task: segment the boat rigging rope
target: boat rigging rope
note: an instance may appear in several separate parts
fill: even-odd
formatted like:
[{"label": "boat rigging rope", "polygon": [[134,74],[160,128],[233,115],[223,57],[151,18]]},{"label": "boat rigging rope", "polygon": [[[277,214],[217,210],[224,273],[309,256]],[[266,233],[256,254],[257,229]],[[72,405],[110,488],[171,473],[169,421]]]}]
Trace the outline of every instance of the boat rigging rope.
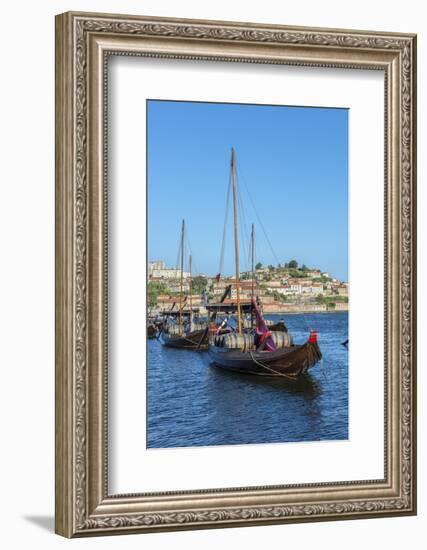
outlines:
[{"label": "boat rigging rope", "polygon": [[[249,263],[251,248],[248,232],[242,198],[240,190],[240,185],[237,188],[237,199],[241,229],[243,237],[243,241],[244,258],[246,261],[247,272],[249,273]],[[235,173],[236,177],[239,181],[242,180],[256,217],[261,228],[267,243],[278,266],[281,264],[277,256],[263,224],[247,184],[239,166],[235,163]],[[227,192],[226,205],[224,220],[223,234],[221,248],[219,271],[218,273],[222,275],[223,270],[225,246],[230,197],[232,185],[232,176],[230,172]],[[308,325],[305,312],[302,312],[302,320],[306,330],[310,332],[312,328]]]},{"label": "boat rigging rope", "polygon": [[175,273],[177,281],[179,279],[178,270],[179,270],[181,251],[181,235],[179,236],[178,247],[178,252],[176,260],[176,265],[175,263],[176,269]]},{"label": "boat rigging rope", "polygon": [[193,273],[193,279],[195,275],[195,273],[200,273],[198,269],[198,267],[193,250],[190,239],[189,235],[190,231],[187,231],[187,235],[186,236],[188,251],[187,256],[191,256],[193,267],[192,271]]},{"label": "boat rigging rope", "polygon": [[292,379],[294,381],[295,377],[281,373],[256,360],[254,356],[252,351],[249,351],[252,360],[259,366],[275,374],[275,375],[283,377],[287,379]]},{"label": "boat rigging rope", "polygon": [[[248,195],[253,208],[257,219],[260,225],[266,240],[274,258],[278,266],[280,263],[269,238],[266,231],[254,202],[252,196],[250,192],[244,176],[241,172],[240,168],[236,164],[236,174],[239,174],[239,180],[243,181],[244,186]],[[301,314],[302,320],[306,331],[310,332],[312,329],[307,322],[306,313],[303,311]]]},{"label": "boat rigging rope", "polygon": [[196,350],[199,350],[203,340],[205,338],[209,331],[209,325],[208,325],[203,333],[197,346]]},{"label": "boat rigging rope", "polygon": [[236,173],[239,173],[239,180],[243,181],[246,191],[248,195],[256,216],[262,230],[265,238],[269,246],[273,256],[275,259],[278,265],[280,262],[269,239],[266,231],[255,205],[248,187],[246,183],[245,179],[241,173],[240,168],[236,167]]},{"label": "boat rigging rope", "polygon": [[[196,343],[196,342],[186,337],[185,333],[180,335],[176,335],[177,338],[179,338],[194,345],[198,345],[197,346],[197,349],[199,349],[205,336],[206,332],[207,331],[204,331],[200,340],[197,344]],[[172,334],[172,338],[176,337],[173,335]]]},{"label": "boat rigging rope", "polygon": [[305,329],[307,332],[311,332],[312,329],[313,328],[308,325],[307,320],[305,316],[306,315],[303,310],[302,315],[302,319]]},{"label": "boat rigging rope", "polygon": [[227,191],[226,204],[224,220],[223,233],[221,248],[220,257],[219,269],[218,274],[222,274],[223,270],[224,256],[225,249],[226,235],[228,216],[230,198],[232,185],[231,184],[232,180],[230,173],[228,187]]},{"label": "boat rigging rope", "polygon": [[325,368],[324,361],[323,357],[322,357],[319,362],[320,364],[320,369],[322,373],[325,382],[327,382],[328,381]]},{"label": "boat rigging rope", "polygon": [[250,239],[248,229],[247,221],[246,221],[244,205],[240,189],[240,186],[237,186],[237,200],[238,208],[242,238],[242,243],[243,247],[245,264],[246,272],[250,272],[249,265],[249,247]]}]

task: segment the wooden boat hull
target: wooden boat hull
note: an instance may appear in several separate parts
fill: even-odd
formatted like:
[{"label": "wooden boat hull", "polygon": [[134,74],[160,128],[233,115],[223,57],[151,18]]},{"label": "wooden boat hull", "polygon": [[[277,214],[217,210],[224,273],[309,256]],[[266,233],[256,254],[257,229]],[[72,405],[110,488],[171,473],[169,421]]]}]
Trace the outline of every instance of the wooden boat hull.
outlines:
[{"label": "wooden boat hull", "polygon": [[151,324],[147,326],[147,337],[148,339],[152,339],[156,338],[157,334],[157,329],[155,325]]},{"label": "wooden boat hull", "polygon": [[166,332],[163,332],[162,335],[163,344],[168,347],[192,350],[207,350],[209,342],[209,332],[204,329],[196,330],[181,336],[174,335],[170,335]]},{"label": "wooden boat hull", "polygon": [[230,349],[209,345],[209,355],[215,365],[228,370],[262,376],[273,376],[289,378],[297,378],[306,372],[310,368],[316,364],[322,357],[320,349],[317,343],[306,342],[305,344],[279,349],[272,352],[258,351],[250,352],[243,352],[237,349]]}]

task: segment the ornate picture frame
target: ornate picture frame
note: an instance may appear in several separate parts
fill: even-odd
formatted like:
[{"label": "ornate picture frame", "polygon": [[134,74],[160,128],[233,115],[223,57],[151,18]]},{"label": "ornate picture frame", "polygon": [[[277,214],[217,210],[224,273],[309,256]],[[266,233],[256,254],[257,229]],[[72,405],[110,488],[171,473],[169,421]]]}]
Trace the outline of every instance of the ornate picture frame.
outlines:
[{"label": "ornate picture frame", "polygon": [[[203,21],[69,12],[56,17],[56,511],[56,533],[68,537],[297,522],[408,515],[416,514],[416,49],[416,36],[409,34],[290,27],[229,22]],[[106,61],[110,55],[176,58],[221,61],[380,70],[385,74],[384,116],[385,120],[384,152],[386,201],[385,216],[385,424],[384,479],[327,483],[119,495],[108,493],[107,369],[106,234],[106,144],[107,88]]]}]

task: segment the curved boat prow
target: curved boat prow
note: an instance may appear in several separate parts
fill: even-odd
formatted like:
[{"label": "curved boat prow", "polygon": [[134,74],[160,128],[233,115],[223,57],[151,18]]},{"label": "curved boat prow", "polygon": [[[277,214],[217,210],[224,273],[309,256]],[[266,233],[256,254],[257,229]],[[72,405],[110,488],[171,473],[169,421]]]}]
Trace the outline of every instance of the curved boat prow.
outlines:
[{"label": "curved boat prow", "polygon": [[322,354],[320,348],[318,344],[318,334],[316,330],[312,329],[310,333],[309,337],[307,341],[307,345],[309,348],[312,356],[311,359],[311,364],[313,365],[322,359]]}]

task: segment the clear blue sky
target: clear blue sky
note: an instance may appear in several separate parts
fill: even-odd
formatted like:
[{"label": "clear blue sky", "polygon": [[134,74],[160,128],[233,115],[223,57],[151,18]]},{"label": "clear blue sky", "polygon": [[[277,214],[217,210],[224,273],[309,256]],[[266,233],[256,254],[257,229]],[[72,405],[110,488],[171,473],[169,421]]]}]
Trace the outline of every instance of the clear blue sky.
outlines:
[{"label": "clear blue sky", "polygon": [[[256,209],[278,260],[283,263],[293,259],[310,267],[318,267],[345,281],[348,276],[348,109],[181,102],[149,100],[147,104],[148,120],[148,260],[162,259],[170,266],[176,266],[181,219],[185,218],[196,271],[212,275],[218,273],[230,163],[231,146],[235,148],[239,182],[247,225],[255,223],[257,260],[265,265],[278,263],[261,228],[250,198],[256,203]],[[233,247],[232,212],[230,208],[227,232],[227,243],[223,274],[233,274]],[[245,270],[246,262],[242,259],[241,270]]]}]

